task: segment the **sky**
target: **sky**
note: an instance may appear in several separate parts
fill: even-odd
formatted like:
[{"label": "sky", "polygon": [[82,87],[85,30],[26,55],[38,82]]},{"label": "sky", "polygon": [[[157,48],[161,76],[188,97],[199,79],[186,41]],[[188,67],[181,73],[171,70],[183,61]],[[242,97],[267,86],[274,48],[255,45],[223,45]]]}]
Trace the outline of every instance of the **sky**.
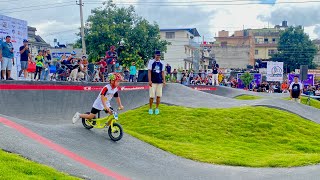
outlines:
[{"label": "sky", "polygon": [[[272,27],[279,24],[284,20],[288,20],[288,25],[300,25],[304,26],[311,39],[320,38],[320,1],[302,0],[113,0],[119,6],[127,6],[132,3],[135,7],[136,13],[151,22],[155,22],[159,24],[161,28],[197,28],[202,38],[206,41],[213,41],[219,30],[226,30],[232,32],[236,30],[240,30],[244,28],[263,28]],[[28,21],[28,25],[32,26],[37,28],[37,34],[42,36],[48,43],[53,44],[53,39],[56,37],[61,44],[68,43],[73,43],[77,38],[76,34],[80,25],[79,8],[74,0],[0,0],[0,14]],[[84,15],[85,21],[90,14],[92,9],[103,5],[104,0],[83,0]]]}]

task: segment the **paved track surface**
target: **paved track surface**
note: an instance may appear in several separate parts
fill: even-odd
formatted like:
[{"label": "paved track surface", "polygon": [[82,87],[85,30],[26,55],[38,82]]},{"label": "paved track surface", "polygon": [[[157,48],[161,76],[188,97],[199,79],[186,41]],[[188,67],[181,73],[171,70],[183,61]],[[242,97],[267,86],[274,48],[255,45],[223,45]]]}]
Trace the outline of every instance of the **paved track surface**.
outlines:
[{"label": "paved track surface", "polygon": [[[116,143],[109,140],[106,132],[99,130],[88,131],[82,127],[81,123],[71,125],[71,118],[75,111],[88,112],[99,91],[19,91],[12,90],[8,91],[0,91],[0,115],[25,127],[61,146],[95,163],[131,179],[211,179],[305,179],[318,179],[320,175],[320,165],[295,168],[251,168],[220,166],[196,162],[175,156],[152,146],[126,134],[122,140]],[[229,98],[198,91],[178,84],[169,84],[165,87],[163,102],[169,104],[191,107],[207,107],[222,108],[253,105],[258,106],[268,106],[286,110],[297,114],[310,120],[320,123],[320,113],[317,109],[294,103],[273,98],[268,98],[252,101],[240,101]],[[72,160],[25,136],[13,129],[0,123],[0,148],[20,154],[40,163],[47,164],[59,170],[88,179],[111,179],[77,162]],[[138,91],[123,91],[120,95],[127,110],[139,107],[148,102],[148,91],[143,89]]]}]

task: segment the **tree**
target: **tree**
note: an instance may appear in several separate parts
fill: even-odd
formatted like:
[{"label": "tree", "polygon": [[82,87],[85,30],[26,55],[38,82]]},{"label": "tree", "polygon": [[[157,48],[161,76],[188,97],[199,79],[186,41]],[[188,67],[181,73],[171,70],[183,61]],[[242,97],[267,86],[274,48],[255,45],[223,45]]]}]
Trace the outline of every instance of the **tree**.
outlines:
[{"label": "tree", "polygon": [[244,73],[242,76],[240,76],[241,81],[243,82],[247,89],[248,89],[250,84],[254,78],[249,72]]},{"label": "tree", "polygon": [[[131,62],[136,62],[136,66],[140,68],[145,66],[148,60],[152,58],[156,49],[165,52],[168,42],[160,39],[160,33],[159,26],[155,23],[151,24],[146,20],[136,14],[133,6],[125,7],[118,7],[110,0],[104,7],[100,7],[92,10],[92,15],[89,16],[87,22],[88,26],[85,31],[86,43],[90,61],[98,59],[101,56],[105,56],[105,52],[113,45],[122,50],[119,56],[119,59],[123,65],[127,67],[130,66]],[[77,46],[81,48],[81,38],[77,42]]]},{"label": "tree", "polygon": [[304,29],[300,26],[296,27],[290,27],[284,31],[280,33],[280,39],[278,45],[278,52],[272,56],[272,61],[277,61],[284,62],[284,66],[287,67],[287,72],[289,72],[300,68],[300,65],[308,65],[310,69],[311,68],[315,68],[316,67],[314,63],[313,62],[314,56],[315,56],[317,52],[317,48],[306,33],[304,33]]}]

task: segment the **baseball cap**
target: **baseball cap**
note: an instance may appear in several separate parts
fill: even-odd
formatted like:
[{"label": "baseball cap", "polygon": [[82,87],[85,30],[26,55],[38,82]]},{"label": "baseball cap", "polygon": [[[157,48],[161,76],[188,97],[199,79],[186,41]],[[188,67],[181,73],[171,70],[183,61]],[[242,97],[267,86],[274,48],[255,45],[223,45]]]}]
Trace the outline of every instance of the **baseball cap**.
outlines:
[{"label": "baseball cap", "polygon": [[29,41],[26,39],[23,40],[24,43]]},{"label": "baseball cap", "polygon": [[161,51],[160,50],[156,50],[155,53],[155,55],[161,55]]}]

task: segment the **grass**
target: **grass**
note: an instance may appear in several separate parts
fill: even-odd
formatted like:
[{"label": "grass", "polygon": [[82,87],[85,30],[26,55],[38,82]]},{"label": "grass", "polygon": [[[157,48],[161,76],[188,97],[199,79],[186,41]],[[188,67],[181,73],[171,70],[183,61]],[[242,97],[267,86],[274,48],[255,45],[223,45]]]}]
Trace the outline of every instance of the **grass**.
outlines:
[{"label": "grass", "polygon": [[[320,101],[312,98],[310,98],[310,106],[312,106],[312,107],[320,109]],[[308,97],[302,97],[301,99],[301,103],[307,105],[307,101]],[[283,98],[286,100],[290,100],[289,96],[288,98]]]},{"label": "grass", "polygon": [[242,95],[235,97],[235,99],[240,100],[253,100],[262,99],[262,97],[250,95]]},{"label": "grass", "polygon": [[133,136],[159,148],[182,157],[203,162],[216,164],[236,166],[259,167],[288,167],[309,165],[320,163],[320,125],[302,118],[296,115],[283,111],[265,107],[244,107],[225,109],[212,109],[200,108],[196,109],[174,106],[161,105],[161,115],[148,115],[148,107],[144,106],[120,115],[120,121],[123,126],[125,131]]},{"label": "grass", "polygon": [[10,153],[0,150],[0,179],[22,179],[26,180],[30,179],[45,180],[53,180],[58,179],[69,180],[75,180],[80,178],[73,177],[63,173],[61,173],[54,169],[50,167],[33,162],[22,157],[18,155]]}]

